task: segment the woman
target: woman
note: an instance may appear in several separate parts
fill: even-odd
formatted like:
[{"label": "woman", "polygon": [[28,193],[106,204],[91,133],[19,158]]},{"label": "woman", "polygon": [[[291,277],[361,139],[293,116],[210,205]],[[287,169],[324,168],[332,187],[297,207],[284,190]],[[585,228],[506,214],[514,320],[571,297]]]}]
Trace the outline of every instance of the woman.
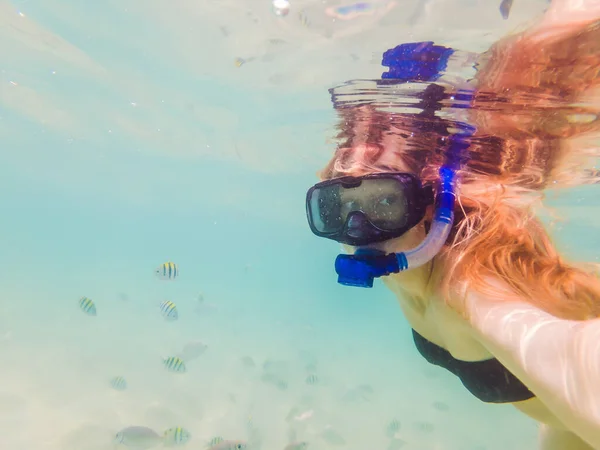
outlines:
[{"label": "woman", "polygon": [[452,123],[436,114],[451,98],[432,84],[420,95],[421,114],[417,117],[382,109],[373,102],[338,102],[342,143],[320,177],[325,180],[311,188],[307,196],[307,214],[313,233],[345,244],[350,255],[340,255],[335,265],[342,283],[369,287],[373,277],[380,277],[398,297],[402,309],[412,327],[416,347],[427,360],[456,374],[471,393],[487,403],[509,403],[541,423],[540,449],[600,449],[600,280],[592,269],[569,266],[557,252],[542,224],[535,218],[533,209],[542,197],[542,189],[587,181],[574,176],[594,153],[582,151],[599,145],[600,114],[583,100],[600,100],[600,2],[596,0],[555,0],[540,22],[525,32],[501,40],[484,55],[476,79],[477,87],[467,119],[476,129]]}]

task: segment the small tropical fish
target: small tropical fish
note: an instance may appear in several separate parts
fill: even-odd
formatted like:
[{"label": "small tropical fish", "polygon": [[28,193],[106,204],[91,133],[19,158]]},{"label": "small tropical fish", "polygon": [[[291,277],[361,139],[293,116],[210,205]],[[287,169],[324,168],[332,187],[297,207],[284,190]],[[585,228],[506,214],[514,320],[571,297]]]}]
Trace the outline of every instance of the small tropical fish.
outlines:
[{"label": "small tropical fish", "polygon": [[147,427],[139,426],[132,426],[124,429],[117,433],[114,439],[114,443],[123,445],[138,450],[145,450],[158,446],[162,441],[162,437],[153,430]]},{"label": "small tropical fish", "polygon": [[79,305],[82,311],[88,315],[92,316],[96,316],[97,314],[96,306],[92,300],[86,297],[81,297],[79,301]]},{"label": "small tropical fish", "polygon": [[181,427],[175,427],[166,430],[163,435],[163,445],[168,446],[181,445],[187,443],[191,438],[191,434],[185,429]]},{"label": "small tropical fish", "polygon": [[308,447],[308,443],[304,442],[295,442],[287,445],[284,449],[285,450],[306,450]]},{"label": "small tropical fish", "polygon": [[310,27],[311,24],[309,19],[305,12],[304,11],[300,11],[298,14],[298,18],[302,26],[306,27]]},{"label": "small tropical fish", "polygon": [[220,436],[215,436],[208,442],[207,446],[210,448],[211,448],[220,443],[224,441],[224,438]]},{"label": "small tropical fish", "polygon": [[155,271],[155,273],[159,279],[166,280],[175,280],[175,278],[179,276],[179,269],[176,263],[170,262],[165,262],[158,267]]},{"label": "small tropical fish", "polygon": [[208,448],[208,450],[246,450],[248,447],[245,441],[224,440]]},{"label": "small tropical fish", "polygon": [[390,438],[394,438],[401,428],[401,424],[398,420],[394,418],[386,427],[385,430],[385,435]]},{"label": "small tropical fish", "polygon": [[433,408],[434,408],[439,411],[444,412],[449,410],[449,406],[445,403],[440,401],[437,401],[432,404]]},{"label": "small tropical fish", "polygon": [[190,361],[197,358],[205,352],[207,348],[207,345],[201,341],[192,341],[185,344],[182,350],[178,356],[185,361]]},{"label": "small tropical fish", "polygon": [[178,373],[182,373],[186,372],[186,367],[184,362],[181,358],[174,356],[163,359],[163,363],[167,370],[171,372]]},{"label": "small tropical fish", "polygon": [[174,321],[178,319],[178,311],[176,305],[172,301],[166,300],[160,304],[160,309],[161,313],[165,319],[165,320],[170,321]]},{"label": "small tropical fish", "polygon": [[263,373],[261,376],[261,381],[267,384],[270,384],[276,387],[281,390],[287,390],[288,386],[288,383],[284,380],[273,374],[267,373]]},{"label": "small tropical fish", "polygon": [[435,425],[429,422],[415,422],[413,425],[415,429],[416,429],[422,432],[429,433],[433,432],[435,429]]},{"label": "small tropical fish", "polygon": [[121,391],[125,390],[127,387],[127,383],[124,377],[120,376],[116,376],[110,380],[110,384],[112,388],[116,390]]},{"label": "small tropical fish", "polygon": [[195,311],[198,314],[214,313],[217,309],[217,305],[205,301],[205,297],[203,293],[199,293],[197,297]]},{"label": "small tropical fish", "polygon": [[306,384],[311,385],[316,385],[319,381],[318,376],[315,374],[309,374],[306,378],[305,380]]}]

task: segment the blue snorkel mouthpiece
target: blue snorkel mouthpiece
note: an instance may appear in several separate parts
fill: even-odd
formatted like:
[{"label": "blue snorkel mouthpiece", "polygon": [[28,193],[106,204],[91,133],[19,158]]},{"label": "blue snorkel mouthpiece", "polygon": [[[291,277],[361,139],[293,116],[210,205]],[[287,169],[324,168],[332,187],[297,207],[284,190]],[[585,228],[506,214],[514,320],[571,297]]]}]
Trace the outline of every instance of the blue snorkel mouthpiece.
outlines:
[{"label": "blue snorkel mouthpiece", "polygon": [[338,255],[335,262],[335,268],[338,275],[338,282],[346,286],[365,287],[373,287],[374,278],[388,275],[392,273],[396,273],[401,270],[396,254],[387,254],[377,251],[362,251],[360,249],[353,255],[342,254]]}]

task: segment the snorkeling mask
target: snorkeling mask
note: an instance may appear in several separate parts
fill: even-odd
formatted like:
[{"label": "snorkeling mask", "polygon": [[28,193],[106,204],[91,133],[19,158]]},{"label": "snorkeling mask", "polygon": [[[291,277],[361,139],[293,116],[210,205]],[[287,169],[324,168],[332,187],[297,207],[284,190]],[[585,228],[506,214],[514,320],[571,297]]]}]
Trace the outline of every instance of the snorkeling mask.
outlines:
[{"label": "snorkeling mask", "polygon": [[434,202],[432,186],[422,186],[420,180],[412,174],[402,173],[376,173],[360,177],[342,177],[321,182],[310,188],[307,194],[306,204],[309,226],[315,235],[353,246],[360,246],[392,239],[401,236],[423,220],[427,206]]},{"label": "snorkeling mask", "polygon": [[[411,174],[403,173],[379,173],[360,177],[343,177],[318,183],[307,191],[306,208],[309,226],[315,235],[353,246],[362,246],[399,237],[422,221],[428,206],[434,203],[433,189],[431,185],[422,186],[418,178]],[[453,224],[455,195],[455,171],[443,166],[440,170],[440,180],[435,199],[435,212],[430,231],[425,240],[416,248],[405,252],[388,254],[376,250],[359,248],[354,255],[340,254],[336,259],[335,265],[339,284],[362,287],[372,287],[374,278],[387,275],[423,265],[434,257],[444,245]]]},{"label": "snorkeling mask", "polygon": [[[374,278],[388,275],[424,265],[440,251],[448,238],[453,225],[456,188],[456,172],[460,165],[461,153],[470,146],[469,138],[476,129],[465,122],[453,122],[458,131],[449,137],[448,160],[439,170],[439,181],[435,191],[435,200],[432,186],[422,186],[420,180],[412,174],[400,173],[381,173],[358,177],[344,177],[321,182],[309,189],[306,198],[306,209],[309,226],[315,235],[358,247],[354,254],[341,254],[336,257],[335,265],[339,284],[361,287],[372,287]],[[391,70],[381,75],[383,79],[395,79],[403,81],[435,81],[444,70],[454,50],[428,42],[403,44],[384,53],[382,64]],[[377,250],[359,247],[365,245],[400,237],[423,220],[427,206],[435,203],[434,215],[429,233],[421,244],[409,251],[387,254]],[[459,89],[454,96],[455,103],[450,107],[465,108],[470,105],[473,95],[472,91]]]}]

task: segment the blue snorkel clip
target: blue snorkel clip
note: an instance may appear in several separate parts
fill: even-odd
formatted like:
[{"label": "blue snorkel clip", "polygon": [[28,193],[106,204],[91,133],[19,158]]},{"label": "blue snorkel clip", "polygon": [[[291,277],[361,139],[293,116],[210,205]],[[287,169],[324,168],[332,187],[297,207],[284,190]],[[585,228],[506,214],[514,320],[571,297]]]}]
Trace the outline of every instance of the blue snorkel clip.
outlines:
[{"label": "blue snorkel clip", "polygon": [[[373,287],[374,279],[420,266],[430,261],[441,249],[447,240],[453,225],[456,194],[456,173],[460,164],[459,155],[470,146],[469,140],[476,128],[466,123],[456,123],[460,131],[450,136],[449,155],[447,163],[439,169],[439,184],[435,200],[435,211],[430,231],[423,242],[413,249],[403,252],[386,254],[380,251],[371,249],[359,249],[353,254],[339,254],[335,262],[335,269],[338,275],[338,283],[348,286],[363,287]],[[382,64],[390,68],[389,72],[383,73],[382,78],[395,79],[406,81],[435,81],[445,69],[449,58],[454,50],[434,45],[430,42],[403,44],[384,53]],[[454,99],[471,101],[473,96],[471,91],[461,90]],[[456,107],[465,108],[464,104]]]}]

